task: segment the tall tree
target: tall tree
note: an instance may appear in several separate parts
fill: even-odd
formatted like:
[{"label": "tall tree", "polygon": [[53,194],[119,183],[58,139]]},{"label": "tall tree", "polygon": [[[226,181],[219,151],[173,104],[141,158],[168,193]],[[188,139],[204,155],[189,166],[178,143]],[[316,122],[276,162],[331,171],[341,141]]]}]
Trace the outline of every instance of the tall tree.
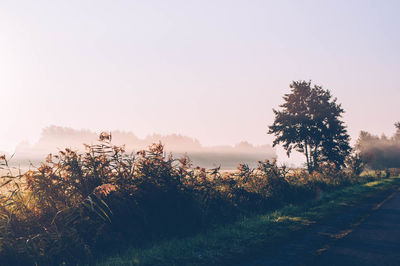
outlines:
[{"label": "tall tree", "polygon": [[289,157],[293,149],[303,153],[306,157],[307,167],[310,172],[317,169],[320,162],[333,162],[337,168],[343,167],[346,157],[350,154],[349,136],[343,122],[340,119],[344,111],[341,107],[341,105],[336,103],[337,99],[333,99],[329,90],[325,90],[320,86],[317,85],[311,86],[311,82],[301,81],[293,81],[290,85],[291,93],[283,95],[284,104],[280,105],[281,110],[273,110],[275,117],[274,123],[269,128],[268,134],[275,134],[274,146],[282,143]]}]

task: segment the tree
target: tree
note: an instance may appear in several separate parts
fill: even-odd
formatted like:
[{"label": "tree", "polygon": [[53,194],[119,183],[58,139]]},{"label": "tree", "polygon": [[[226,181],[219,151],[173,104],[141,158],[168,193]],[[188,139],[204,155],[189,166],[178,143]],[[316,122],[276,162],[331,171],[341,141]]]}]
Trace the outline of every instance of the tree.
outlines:
[{"label": "tree", "polygon": [[311,172],[318,169],[320,163],[327,162],[333,162],[338,169],[343,166],[346,158],[350,153],[349,136],[343,122],[340,119],[344,111],[341,107],[341,105],[336,103],[337,99],[333,99],[329,90],[324,90],[321,86],[315,85],[311,88],[311,82],[301,81],[293,81],[290,85],[291,93],[283,95],[285,103],[280,106],[283,110],[273,110],[275,117],[273,124],[269,128],[268,134],[275,134],[274,146],[282,143],[289,157],[293,149],[305,154],[308,171]]}]

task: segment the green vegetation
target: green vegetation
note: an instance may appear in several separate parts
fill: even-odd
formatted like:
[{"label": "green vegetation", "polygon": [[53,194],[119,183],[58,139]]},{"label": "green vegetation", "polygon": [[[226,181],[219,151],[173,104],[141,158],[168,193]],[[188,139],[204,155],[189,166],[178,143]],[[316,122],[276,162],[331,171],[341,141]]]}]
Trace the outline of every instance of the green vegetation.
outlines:
[{"label": "green vegetation", "polygon": [[132,248],[119,254],[102,261],[100,265],[200,265],[223,264],[235,259],[263,252],[268,248],[272,249],[284,241],[315,223],[328,219],[347,208],[351,208],[367,198],[376,196],[385,192],[400,184],[400,178],[387,178],[381,180],[350,186],[340,190],[328,193],[320,200],[312,201],[299,205],[288,205],[278,210],[249,218],[243,218],[233,224],[218,227],[208,232],[197,235],[193,237],[166,241],[147,249]]}]

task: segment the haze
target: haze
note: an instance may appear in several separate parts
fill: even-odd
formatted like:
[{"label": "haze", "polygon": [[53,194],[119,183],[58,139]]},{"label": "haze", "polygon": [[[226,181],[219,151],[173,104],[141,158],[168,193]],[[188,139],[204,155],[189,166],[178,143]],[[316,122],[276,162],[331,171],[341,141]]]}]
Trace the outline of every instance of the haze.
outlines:
[{"label": "haze", "polygon": [[[245,140],[257,145],[272,144],[273,137],[266,134],[268,125],[273,121],[272,109],[281,104],[283,94],[289,92],[288,86],[292,80],[309,79],[331,91],[346,111],[344,118],[354,144],[361,130],[391,136],[395,130],[393,125],[400,117],[400,90],[398,80],[400,73],[400,30],[400,1],[126,1],[0,1],[0,82],[2,114],[0,150],[12,152],[20,141],[37,142],[42,129],[52,124],[95,131],[104,130],[128,130],[142,138],[151,133],[166,134],[176,133],[198,139],[203,145],[233,145]],[[301,163],[303,157],[294,155],[288,160],[279,147],[278,158],[282,161]]]},{"label": "haze", "polygon": [[[177,134],[163,135],[156,134],[150,135],[145,138],[138,138],[134,133],[130,132],[112,131],[112,142],[114,145],[123,146],[128,153],[135,153],[141,150],[147,150],[150,145],[161,142],[165,145],[165,152],[173,154],[175,158],[179,158],[185,155],[188,155],[194,166],[199,166],[207,168],[214,168],[219,167],[223,170],[231,170],[236,169],[239,163],[245,163],[252,167],[256,167],[258,161],[275,159],[277,157],[275,152],[270,145],[262,145],[256,146],[252,145],[247,142],[240,142],[233,146],[222,146],[204,147],[198,140]],[[70,128],[54,126],[44,128],[38,141],[33,145],[27,142],[22,142],[16,146],[15,153],[10,164],[23,169],[28,169],[31,164],[37,168],[44,159],[50,153],[55,154],[67,147],[82,152],[87,150],[82,143],[90,145],[99,144],[97,140],[99,135],[95,132],[87,130],[77,130]]]}]

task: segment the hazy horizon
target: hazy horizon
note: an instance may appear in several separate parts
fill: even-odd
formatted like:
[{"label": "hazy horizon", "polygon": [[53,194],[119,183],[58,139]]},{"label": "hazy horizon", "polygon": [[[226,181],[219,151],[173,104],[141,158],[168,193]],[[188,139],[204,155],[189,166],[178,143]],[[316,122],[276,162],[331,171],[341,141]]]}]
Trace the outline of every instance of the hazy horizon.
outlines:
[{"label": "hazy horizon", "polygon": [[[0,133],[0,150],[11,152],[22,141],[37,142],[43,128],[53,125],[96,131],[120,130],[133,132],[141,138],[154,133],[164,135],[176,133],[198,139],[204,146],[231,145],[244,141],[257,145],[272,144],[273,136],[267,135],[267,126],[273,123],[272,109],[283,103],[282,96],[289,91],[289,85],[292,80],[309,80],[330,90],[346,112],[343,119],[348,127],[353,145],[362,129],[376,135],[393,135],[395,131],[393,124],[400,119],[400,86],[397,80],[400,75],[400,39],[399,35],[400,17],[396,14],[400,7],[399,1],[251,1],[111,1],[72,1],[64,2],[44,1],[6,1],[0,2],[0,83],[2,110],[2,129]],[[282,148],[277,147],[278,158],[284,162],[299,164],[304,161],[302,154],[293,154],[289,160]]]},{"label": "hazy horizon", "polygon": [[[224,170],[228,170],[235,169],[241,163],[247,164],[251,167],[256,167],[258,161],[276,159],[277,155],[271,145],[256,145],[243,141],[234,145],[204,146],[196,139],[181,135],[174,134],[166,135],[149,135],[144,138],[137,137],[134,132],[122,131],[112,131],[112,145],[124,146],[127,153],[135,153],[141,150],[148,150],[150,145],[161,142],[164,146],[166,153],[172,153],[175,158],[179,158],[186,154],[192,161],[194,166],[213,168],[220,166]],[[44,161],[48,154],[57,154],[67,148],[75,150],[79,152],[86,152],[85,145],[99,144],[98,137],[100,133],[88,130],[77,130],[72,128],[55,126],[54,125],[43,129],[38,141],[34,143],[22,142],[17,145],[13,154],[7,154],[7,157],[12,159],[8,162],[15,167],[27,168],[31,165],[37,167]]]}]

